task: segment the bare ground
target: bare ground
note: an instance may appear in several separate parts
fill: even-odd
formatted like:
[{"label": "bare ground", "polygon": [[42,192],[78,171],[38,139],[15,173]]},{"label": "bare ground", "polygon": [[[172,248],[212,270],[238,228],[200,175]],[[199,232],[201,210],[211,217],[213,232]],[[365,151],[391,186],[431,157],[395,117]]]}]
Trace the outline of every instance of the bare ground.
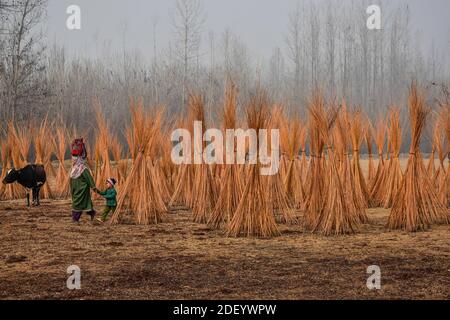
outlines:
[{"label": "bare ground", "polygon": [[[355,236],[323,237],[305,232],[301,226],[280,226],[282,236],[271,239],[226,238],[221,231],[208,230],[205,226],[191,223],[191,213],[181,210],[168,214],[165,223],[149,226],[125,224],[114,226],[89,221],[84,215],[80,224],[71,223],[69,201],[43,201],[40,208],[25,208],[23,201],[0,202],[0,299],[300,299],[450,299],[450,226],[435,226],[429,231],[411,234],[399,231],[387,231],[384,226],[390,210],[378,209],[367,210],[371,220]],[[382,290],[368,290],[366,286],[366,270],[369,265],[379,265],[382,273]],[[71,291],[66,288],[67,268],[71,265],[79,265],[82,273],[82,289]]]}]

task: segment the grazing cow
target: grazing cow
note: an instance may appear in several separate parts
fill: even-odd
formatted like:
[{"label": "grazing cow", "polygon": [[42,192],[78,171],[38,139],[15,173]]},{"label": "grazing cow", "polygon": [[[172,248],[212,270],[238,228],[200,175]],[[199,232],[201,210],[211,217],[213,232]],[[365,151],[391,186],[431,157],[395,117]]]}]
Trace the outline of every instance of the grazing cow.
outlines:
[{"label": "grazing cow", "polygon": [[[23,186],[28,189],[32,189],[32,206],[40,206],[39,195],[40,189],[46,181],[46,174],[43,165],[30,164],[22,168],[17,170],[13,168],[8,171],[5,177],[2,182],[6,184],[17,182]],[[30,206],[30,200],[29,193],[27,190],[27,206]]]}]

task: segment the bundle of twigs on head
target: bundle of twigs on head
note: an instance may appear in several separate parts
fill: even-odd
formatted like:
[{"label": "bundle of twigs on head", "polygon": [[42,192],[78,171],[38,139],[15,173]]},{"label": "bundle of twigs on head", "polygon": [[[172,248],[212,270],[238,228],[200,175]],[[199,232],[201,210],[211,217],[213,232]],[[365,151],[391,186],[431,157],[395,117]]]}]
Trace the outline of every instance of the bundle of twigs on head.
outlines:
[{"label": "bundle of twigs on head", "polygon": [[350,151],[352,147],[348,134],[349,122],[349,115],[345,107],[345,102],[336,121],[336,124],[334,132],[334,155],[339,164],[338,168],[344,193],[344,197],[347,204],[348,214],[357,218],[360,223],[366,223],[368,220],[365,210],[365,208],[358,199],[355,184],[355,180],[351,168]]},{"label": "bundle of twigs on head", "polygon": [[[194,222],[201,223],[207,223],[210,215],[215,206],[217,199],[217,192],[214,178],[211,171],[210,165],[201,160],[200,164],[195,166],[194,174],[193,195],[192,209]],[[199,95],[190,94],[190,103],[189,105],[192,110],[192,112],[195,116],[194,120],[202,122],[202,132],[206,131],[204,112],[204,107],[203,98]],[[197,155],[201,159],[203,158],[202,150],[205,150],[206,145],[201,135],[193,135],[198,138],[193,140],[194,149],[194,159]]]},{"label": "bundle of twigs on head", "polygon": [[51,162],[51,157],[54,151],[54,145],[53,136],[50,129],[50,125],[47,116],[41,123],[34,135],[34,141],[36,157],[36,163],[43,165],[46,172],[47,181],[42,187],[40,192],[41,198],[46,199],[52,199],[54,196],[52,191],[50,187],[50,183],[51,177],[55,177],[56,173],[54,168]]},{"label": "bundle of twigs on head", "polygon": [[370,187],[370,193],[373,206],[378,206],[381,204],[381,200],[383,193],[385,173],[386,168],[384,159],[383,152],[385,141],[386,130],[387,128],[385,119],[379,118],[377,122],[376,131],[373,135],[374,135],[378,153],[378,163],[376,172],[371,186]]},{"label": "bundle of twigs on head", "polygon": [[[224,223],[229,224],[232,218],[234,213],[237,209],[242,192],[242,187],[238,171],[236,165],[232,164],[225,164],[225,168],[221,178],[221,186],[218,198],[214,209],[209,217],[208,224],[211,228],[218,228]],[[236,123],[237,91],[234,83],[229,83],[225,92],[224,105],[222,116],[222,127],[224,134],[227,129],[236,129]],[[226,155],[224,156],[234,160],[236,156],[235,152],[236,138],[233,138],[233,144],[225,146]]]},{"label": "bundle of twigs on head", "polygon": [[[283,147],[289,141],[289,136],[286,131],[281,130],[281,149],[283,154],[279,169],[277,173],[268,176],[263,179],[268,185],[269,201],[272,205],[274,209],[278,211],[284,223],[295,223],[293,208],[295,203],[288,196],[282,176],[282,172],[285,172],[284,177],[287,173],[287,162],[291,162],[286,157],[286,152],[283,151],[289,148],[287,146]],[[274,106],[273,112],[268,125],[270,130],[279,130],[286,127],[288,122],[284,114],[282,105],[279,104]],[[271,136],[269,135],[267,143],[268,145],[268,150],[272,150],[272,145]]]},{"label": "bundle of twigs on head", "polygon": [[62,125],[58,125],[55,130],[54,148],[55,152],[58,162],[58,168],[56,173],[55,196],[62,199],[69,197],[70,193],[70,178],[68,172],[65,167],[65,157],[68,145],[67,140],[67,133],[65,127]]},{"label": "bundle of twigs on head", "polygon": [[116,209],[109,222],[113,224],[120,222],[120,217],[127,213],[132,213],[135,223],[146,225],[162,222],[165,213],[169,211],[162,200],[158,186],[159,181],[157,181],[152,173],[151,165],[152,161],[151,156],[157,142],[158,132],[160,130],[161,114],[157,114],[152,118],[144,113],[143,103],[139,103],[136,107],[133,102],[131,107],[132,121],[131,127],[133,132],[132,137],[133,143],[137,150],[137,154],[132,164],[131,169],[119,194]]},{"label": "bundle of twigs on head", "polygon": [[402,138],[402,133],[400,123],[400,113],[398,108],[392,107],[390,111],[390,123],[388,131],[388,135],[390,151],[390,158],[386,167],[384,183],[384,192],[380,195],[381,205],[385,208],[391,208],[395,196],[400,188],[403,177],[399,158]]},{"label": "bundle of twigs on head", "polygon": [[448,223],[449,219],[449,212],[440,202],[430,179],[427,174],[419,147],[420,141],[429,112],[429,108],[425,106],[425,101],[424,94],[417,87],[415,83],[413,83],[410,90],[408,102],[411,128],[411,143],[408,162],[407,166],[401,186],[394,200],[393,206],[388,221],[388,227],[391,229],[403,229],[410,232],[428,229],[432,223]]},{"label": "bundle of twigs on head", "polygon": [[365,135],[362,114],[359,110],[354,112],[349,122],[349,128],[353,150],[351,165],[352,174],[355,181],[355,187],[357,199],[359,205],[366,208],[370,206],[371,202],[370,194],[361,168],[360,161],[360,150],[363,139]]},{"label": "bundle of twigs on head", "polygon": [[309,106],[310,117],[312,118],[319,136],[327,147],[328,160],[325,169],[325,173],[328,177],[324,190],[324,194],[320,196],[321,203],[311,207],[314,208],[319,208],[319,212],[309,213],[316,215],[315,224],[311,231],[327,235],[337,235],[354,233],[359,223],[356,213],[351,210],[348,205],[349,201],[346,196],[340,175],[338,159],[332,146],[332,129],[337,117],[338,112],[333,104],[327,110],[320,104],[311,103]]},{"label": "bundle of twigs on head", "polygon": [[300,151],[302,142],[304,141],[306,130],[306,126],[304,126],[298,116],[294,116],[291,121],[287,121],[280,129],[281,137],[281,145],[283,153],[286,154],[288,162],[286,175],[284,182],[286,193],[289,197],[290,203],[294,204],[294,207],[299,207],[305,201],[305,192],[303,188],[302,179],[301,164],[298,158],[298,155]]},{"label": "bundle of twigs on head", "polygon": [[[260,162],[258,158],[258,153],[254,154],[248,154],[250,158],[256,159],[256,164],[248,163],[248,173],[245,179],[245,184],[242,195],[237,208],[228,227],[227,235],[231,236],[240,236],[238,235],[261,237],[270,237],[278,235],[279,233],[275,220],[272,204],[268,200],[267,188],[260,174]],[[255,130],[258,136],[260,129],[267,128],[269,119],[268,103],[266,95],[262,89],[258,89],[258,91],[251,99],[246,109],[247,124],[248,128]],[[260,142],[259,140],[257,150],[259,149]]]}]

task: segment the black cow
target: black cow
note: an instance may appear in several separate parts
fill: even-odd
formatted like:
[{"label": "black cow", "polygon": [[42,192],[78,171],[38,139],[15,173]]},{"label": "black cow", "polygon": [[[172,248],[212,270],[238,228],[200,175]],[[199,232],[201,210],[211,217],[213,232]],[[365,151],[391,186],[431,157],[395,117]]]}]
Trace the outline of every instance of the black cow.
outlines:
[{"label": "black cow", "polygon": [[[35,164],[30,164],[19,170],[13,169],[8,170],[7,174],[2,182],[6,184],[17,182],[23,186],[28,189],[32,189],[32,206],[40,206],[39,195],[40,189],[46,181],[46,173],[44,169],[43,165]],[[29,193],[27,190],[27,206],[30,206],[30,200]]]}]

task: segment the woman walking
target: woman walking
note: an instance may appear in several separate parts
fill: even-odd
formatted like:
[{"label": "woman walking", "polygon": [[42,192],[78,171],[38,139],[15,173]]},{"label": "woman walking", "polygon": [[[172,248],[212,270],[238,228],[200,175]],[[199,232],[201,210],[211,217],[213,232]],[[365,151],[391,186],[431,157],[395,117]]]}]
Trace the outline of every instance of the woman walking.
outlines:
[{"label": "woman walking", "polygon": [[72,218],[74,222],[78,222],[83,212],[87,213],[93,221],[96,213],[93,207],[91,196],[91,189],[96,190],[95,183],[89,169],[86,164],[86,149],[83,142],[83,139],[75,139],[72,145],[72,168],[70,174],[70,186],[72,201]]}]

